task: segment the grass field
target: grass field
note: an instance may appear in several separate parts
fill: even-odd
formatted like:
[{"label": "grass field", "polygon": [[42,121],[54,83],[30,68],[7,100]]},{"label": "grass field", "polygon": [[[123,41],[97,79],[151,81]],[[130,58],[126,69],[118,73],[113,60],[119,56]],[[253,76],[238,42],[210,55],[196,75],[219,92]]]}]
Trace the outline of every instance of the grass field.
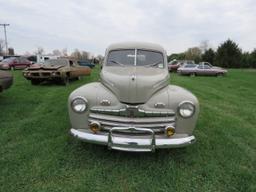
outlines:
[{"label": "grass field", "polygon": [[171,83],[182,86],[192,91],[199,99],[201,109],[197,126],[194,133],[197,139],[197,143],[186,148],[178,149],[159,150],[154,153],[130,153],[108,150],[104,147],[80,142],[69,136],[69,122],[67,110],[67,97],[75,88],[98,79],[98,69],[96,69],[90,77],[86,77],[79,81],[73,82],[67,87],[59,85],[47,85],[33,86],[23,78],[20,71],[14,71],[15,83],[10,89],[0,94],[0,143],[1,147],[0,154],[0,192],[15,191],[103,191],[244,191],[256,191],[256,70],[230,70],[227,77],[183,77],[172,74]]}]

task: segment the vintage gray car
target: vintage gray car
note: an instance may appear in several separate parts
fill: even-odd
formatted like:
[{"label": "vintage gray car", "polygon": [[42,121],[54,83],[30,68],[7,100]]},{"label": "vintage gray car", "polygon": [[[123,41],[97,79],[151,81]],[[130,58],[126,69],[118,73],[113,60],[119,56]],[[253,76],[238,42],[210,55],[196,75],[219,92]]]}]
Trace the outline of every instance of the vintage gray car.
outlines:
[{"label": "vintage gray car", "polygon": [[100,76],[100,82],[95,82],[82,86],[71,93],[68,101],[69,113],[71,124],[71,134],[79,139],[92,143],[107,145],[109,149],[114,149],[126,151],[153,151],[157,148],[173,148],[186,146],[195,142],[193,131],[195,127],[199,111],[199,106],[197,98],[190,92],[178,86],[173,85],[169,85],[169,77],[166,53],[164,49],[159,45],[148,43],[134,43],[125,43],[113,44],[107,48],[105,58]]}]

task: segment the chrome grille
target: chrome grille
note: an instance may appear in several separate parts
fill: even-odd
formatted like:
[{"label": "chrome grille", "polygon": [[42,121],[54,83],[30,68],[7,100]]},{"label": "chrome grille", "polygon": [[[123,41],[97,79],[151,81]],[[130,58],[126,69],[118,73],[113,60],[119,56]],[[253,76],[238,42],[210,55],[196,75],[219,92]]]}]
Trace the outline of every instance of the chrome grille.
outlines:
[{"label": "chrome grille", "polygon": [[[106,109],[98,109],[92,108],[89,115],[88,121],[91,122],[96,121],[100,123],[102,128],[102,131],[109,131],[111,128],[116,127],[130,127],[145,128],[152,129],[156,134],[160,134],[164,133],[166,125],[170,125],[175,127],[175,113],[169,110],[161,111],[150,111],[144,110],[137,108],[132,108],[132,112],[129,111],[129,108],[119,109],[120,110]],[[130,134],[132,132],[126,131],[121,132],[124,133],[128,133]],[[133,132],[133,134],[138,134],[135,132]]]}]

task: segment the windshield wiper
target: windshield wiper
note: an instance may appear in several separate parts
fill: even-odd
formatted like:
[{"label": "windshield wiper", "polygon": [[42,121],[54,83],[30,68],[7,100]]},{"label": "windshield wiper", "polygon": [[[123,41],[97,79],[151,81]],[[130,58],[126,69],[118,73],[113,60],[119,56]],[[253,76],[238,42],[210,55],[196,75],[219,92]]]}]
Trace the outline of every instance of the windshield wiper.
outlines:
[{"label": "windshield wiper", "polygon": [[159,61],[154,63],[146,65],[144,66],[146,67],[152,67],[157,65],[163,62],[161,61]]},{"label": "windshield wiper", "polygon": [[119,62],[114,60],[110,60],[111,63],[113,63],[117,64],[121,66],[125,66],[125,65]]}]

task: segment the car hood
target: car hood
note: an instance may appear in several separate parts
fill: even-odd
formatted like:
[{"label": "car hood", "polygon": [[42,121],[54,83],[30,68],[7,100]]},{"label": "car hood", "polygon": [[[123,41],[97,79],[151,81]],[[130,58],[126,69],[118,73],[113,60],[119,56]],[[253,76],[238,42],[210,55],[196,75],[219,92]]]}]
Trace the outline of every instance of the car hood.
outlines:
[{"label": "car hood", "polygon": [[151,68],[141,67],[116,67],[118,66],[112,67],[110,66],[106,67],[106,66],[102,69],[101,76],[101,82],[111,90],[121,102],[134,104],[137,103],[144,103],[158,90],[168,85],[169,83],[169,72],[165,69],[161,69],[150,67]]},{"label": "car hood", "polygon": [[65,67],[65,65],[37,65],[35,66],[29,67],[28,70],[57,70],[63,67]]}]

